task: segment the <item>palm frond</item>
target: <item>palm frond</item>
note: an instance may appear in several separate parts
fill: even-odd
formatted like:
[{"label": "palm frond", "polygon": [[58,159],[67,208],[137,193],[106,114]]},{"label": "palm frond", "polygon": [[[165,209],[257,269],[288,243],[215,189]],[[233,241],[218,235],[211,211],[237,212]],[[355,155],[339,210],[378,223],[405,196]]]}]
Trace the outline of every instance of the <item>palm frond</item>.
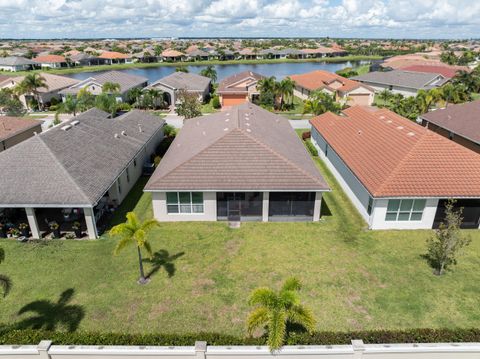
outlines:
[{"label": "palm frond", "polygon": [[298,295],[297,292],[291,291],[281,291],[278,296],[279,302],[280,303],[282,304],[284,308],[289,308],[299,303],[300,300]]},{"label": "palm frond", "polygon": [[10,278],[5,275],[0,274],[0,286],[2,289],[4,298],[10,291],[12,286],[12,284]]},{"label": "palm frond", "polygon": [[300,280],[295,277],[291,277],[286,280],[281,289],[281,292],[290,291],[297,291],[301,289],[301,284]]},{"label": "palm frond", "polygon": [[301,325],[310,333],[314,331],[316,326],[316,321],[311,310],[309,308],[302,305],[295,305],[287,311],[287,318],[290,322]]},{"label": "palm frond", "polygon": [[249,304],[252,305],[261,305],[269,307],[273,307],[274,306],[277,299],[277,298],[276,294],[270,289],[265,287],[263,288],[258,288],[253,291],[249,299]]},{"label": "palm frond", "polygon": [[134,244],[133,237],[127,236],[120,239],[120,240],[117,244],[114,250],[114,255],[118,255],[121,250],[122,250],[130,244]]},{"label": "palm frond", "polygon": [[286,330],[286,322],[285,313],[282,311],[274,311],[270,316],[269,320],[268,329],[268,336],[267,343],[269,347],[272,352],[279,349],[283,346],[285,338]]},{"label": "palm frond", "polygon": [[252,335],[253,331],[259,327],[267,325],[269,320],[268,312],[267,308],[263,307],[259,307],[259,308],[254,309],[249,315],[247,319],[247,331],[249,335]]},{"label": "palm frond", "polygon": [[144,247],[149,255],[150,257],[151,259],[153,254],[151,247],[151,246],[148,240],[145,240],[144,243]]},{"label": "palm frond", "polygon": [[143,248],[145,244],[146,240],[146,234],[144,230],[140,229],[138,229],[133,235],[133,239],[134,239],[138,247]]},{"label": "palm frond", "polygon": [[147,232],[155,228],[156,228],[160,227],[160,223],[155,219],[145,220],[141,225],[141,229],[142,229],[146,232]]},{"label": "palm frond", "polygon": [[127,236],[131,236],[133,233],[130,227],[125,223],[120,223],[122,224],[119,224],[110,229],[109,234],[112,236],[120,236],[122,237]]},{"label": "palm frond", "polygon": [[134,212],[128,212],[126,216],[127,220],[127,223],[133,228],[137,229],[140,227],[138,218]]}]

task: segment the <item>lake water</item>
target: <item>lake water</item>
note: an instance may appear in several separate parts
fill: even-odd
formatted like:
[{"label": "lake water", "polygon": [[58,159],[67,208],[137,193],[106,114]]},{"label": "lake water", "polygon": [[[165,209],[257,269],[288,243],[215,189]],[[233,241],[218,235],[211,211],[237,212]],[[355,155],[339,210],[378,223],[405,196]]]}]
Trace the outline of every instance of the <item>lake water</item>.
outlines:
[{"label": "lake water", "polygon": [[[265,76],[274,76],[279,80],[289,75],[305,73],[317,70],[324,70],[332,72],[348,67],[352,67],[369,63],[369,61],[356,61],[354,62],[326,63],[318,62],[281,63],[265,64],[236,64],[216,65],[214,66],[217,72],[218,81],[233,74],[245,71],[251,71],[256,72]],[[130,74],[143,76],[149,79],[149,84],[174,72],[176,66],[159,66],[148,68],[136,68],[121,70],[117,71],[125,72]],[[68,75],[66,75],[73,78],[83,80],[100,72],[81,72]],[[203,65],[195,65],[193,66],[188,66],[189,71],[193,73],[198,73],[207,66]]]}]

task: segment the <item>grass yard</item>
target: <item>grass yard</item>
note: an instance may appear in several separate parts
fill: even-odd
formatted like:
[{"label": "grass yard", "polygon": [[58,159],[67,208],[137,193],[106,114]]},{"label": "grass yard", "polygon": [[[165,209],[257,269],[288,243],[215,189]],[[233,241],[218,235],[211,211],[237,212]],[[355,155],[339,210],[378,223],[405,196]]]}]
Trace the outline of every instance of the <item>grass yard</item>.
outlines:
[{"label": "grass yard", "polygon": [[[278,286],[289,276],[296,275],[305,283],[300,298],[313,309],[320,330],[335,330],[424,327],[480,327],[480,257],[480,231],[467,231],[473,240],[455,270],[437,278],[420,255],[425,252],[425,240],[432,231],[366,231],[365,225],[326,168],[316,159],[319,167],[333,190],[325,195],[323,219],[320,223],[243,223],[240,229],[230,229],[223,223],[165,223],[150,236],[156,256],[156,265],[147,264],[147,272],[153,272],[150,284],[141,287],[137,283],[137,256],[134,248],[128,248],[117,257],[111,256],[116,241],[107,237],[94,241],[52,241],[47,244],[23,244],[8,240],[0,242],[6,253],[6,261],[0,265],[0,273],[10,275],[14,287],[8,297],[0,299],[0,323],[17,323],[28,327],[31,313],[17,314],[24,305],[40,300],[44,301],[30,306],[37,309],[40,315],[36,322],[43,322],[42,315],[47,315],[58,329],[62,329],[62,322],[72,323],[69,313],[77,313],[80,330],[127,332],[187,332],[210,331],[241,335],[245,333],[244,321],[249,310],[247,299],[251,290],[259,286]],[[143,178],[124,203],[144,218],[152,217],[150,196],[140,191],[145,182]],[[58,303],[61,293],[71,289],[65,297],[68,305]],[[126,212],[126,207],[113,221],[118,223]]]}]

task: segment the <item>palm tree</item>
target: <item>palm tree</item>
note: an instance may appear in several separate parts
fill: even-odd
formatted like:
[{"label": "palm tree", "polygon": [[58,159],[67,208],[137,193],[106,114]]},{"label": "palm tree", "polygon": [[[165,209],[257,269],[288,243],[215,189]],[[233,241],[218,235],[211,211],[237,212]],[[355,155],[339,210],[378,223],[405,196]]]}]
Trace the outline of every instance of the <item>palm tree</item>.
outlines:
[{"label": "palm tree", "polygon": [[76,117],[77,111],[79,111],[80,105],[77,97],[75,97],[69,94],[68,93],[65,99],[62,103],[59,103],[57,111],[56,111],[58,114],[63,113],[74,114],[72,115]]},{"label": "palm tree", "polygon": [[280,81],[280,82],[278,86],[281,98],[280,102],[280,106],[283,110],[283,106],[286,102],[286,104],[291,105],[293,102],[293,97],[295,86],[295,81],[294,81],[289,77],[287,77]]},{"label": "palm tree", "polygon": [[315,115],[319,115],[328,112],[339,113],[341,109],[341,105],[335,101],[335,95],[330,95],[327,93],[321,91],[317,91],[312,93],[309,97],[304,103],[304,113],[310,113]]},{"label": "palm tree", "polygon": [[142,95],[143,92],[142,91],[140,88],[136,87],[129,90],[126,95],[127,99],[128,102],[133,105],[138,104],[139,100]]},{"label": "palm tree", "polygon": [[114,254],[116,255],[129,244],[135,244],[137,248],[139,264],[140,276],[138,283],[143,284],[148,283],[148,279],[145,277],[143,265],[142,252],[143,247],[147,251],[151,258],[152,252],[150,244],[147,239],[148,232],[161,224],[158,221],[154,219],[147,220],[141,223],[134,212],[130,212],[126,214],[127,222],[114,226],[109,233],[112,236],[121,238],[114,249]]},{"label": "palm tree", "polygon": [[301,282],[297,279],[293,277],[286,280],[281,289],[277,292],[269,288],[257,288],[252,292],[249,300],[249,304],[256,307],[249,315],[247,321],[247,330],[250,336],[257,328],[266,328],[268,337],[267,342],[271,351],[280,349],[284,343],[287,332],[287,324],[295,324],[304,327],[308,332],[312,332],[315,328],[316,323],[311,310],[301,304],[298,296],[298,292],[301,288]]},{"label": "palm tree", "polygon": [[152,108],[155,108],[157,104],[157,100],[160,99],[162,99],[162,105],[163,103],[163,91],[160,90],[156,88],[150,88],[145,91],[145,92],[151,99],[151,104]]},{"label": "palm tree", "polygon": [[88,91],[87,88],[82,88],[77,94],[77,99],[78,103],[79,111],[83,112],[95,106],[95,96]]},{"label": "palm tree", "polygon": [[[1,274],[0,275],[0,287],[2,287],[4,297],[8,294],[12,286],[10,278],[8,276]],[[5,259],[5,251],[0,246],[0,263],[2,263]]]},{"label": "palm tree", "polygon": [[116,115],[117,109],[117,102],[115,98],[106,93],[103,93],[95,97],[95,107],[106,112],[111,113],[112,117]]},{"label": "palm tree", "polygon": [[102,87],[102,92],[105,93],[110,94],[114,94],[120,92],[121,88],[120,84],[111,82],[105,82]]},{"label": "palm tree", "polygon": [[383,101],[383,104],[386,105],[392,96],[393,95],[392,92],[387,89],[386,89],[382,91],[378,94],[378,96],[379,100]]},{"label": "palm tree", "polygon": [[32,94],[40,109],[41,103],[38,92],[38,88],[44,88],[48,89],[48,85],[46,83],[46,79],[38,73],[30,73],[32,74],[27,74],[17,87],[18,94],[24,95],[28,94]]},{"label": "palm tree", "polygon": [[200,75],[207,77],[208,77],[211,79],[212,83],[215,83],[217,79],[217,73],[215,67],[212,65],[208,65],[207,67],[200,71]]}]

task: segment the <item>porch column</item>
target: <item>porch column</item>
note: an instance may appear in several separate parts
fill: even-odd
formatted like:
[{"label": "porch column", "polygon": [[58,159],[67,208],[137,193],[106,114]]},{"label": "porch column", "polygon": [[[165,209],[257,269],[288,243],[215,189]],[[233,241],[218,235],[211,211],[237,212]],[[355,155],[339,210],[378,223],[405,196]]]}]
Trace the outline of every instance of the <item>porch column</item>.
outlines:
[{"label": "porch column", "polygon": [[269,218],[269,192],[263,192],[262,211],[262,221],[264,222],[268,222]]},{"label": "porch column", "polygon": [[87,231],[89,239],[95,239],[98,237],[94,213],[93,208],[89,207],[85,208],[83,208],[84,212],[84,215],[87,228]]},{"label": "porch column", "polygon": [[321,210],[322,192],[316,192],[314,206],[313,221],[315,222],[319,221],[320,217]]},{"label": "porch column", "polygon": [[28,222],[32,236],[32,238],[39,239],[41,238],[40,232],[34,208],[26,207],[28,208],[25,208],[26,213]]}]

